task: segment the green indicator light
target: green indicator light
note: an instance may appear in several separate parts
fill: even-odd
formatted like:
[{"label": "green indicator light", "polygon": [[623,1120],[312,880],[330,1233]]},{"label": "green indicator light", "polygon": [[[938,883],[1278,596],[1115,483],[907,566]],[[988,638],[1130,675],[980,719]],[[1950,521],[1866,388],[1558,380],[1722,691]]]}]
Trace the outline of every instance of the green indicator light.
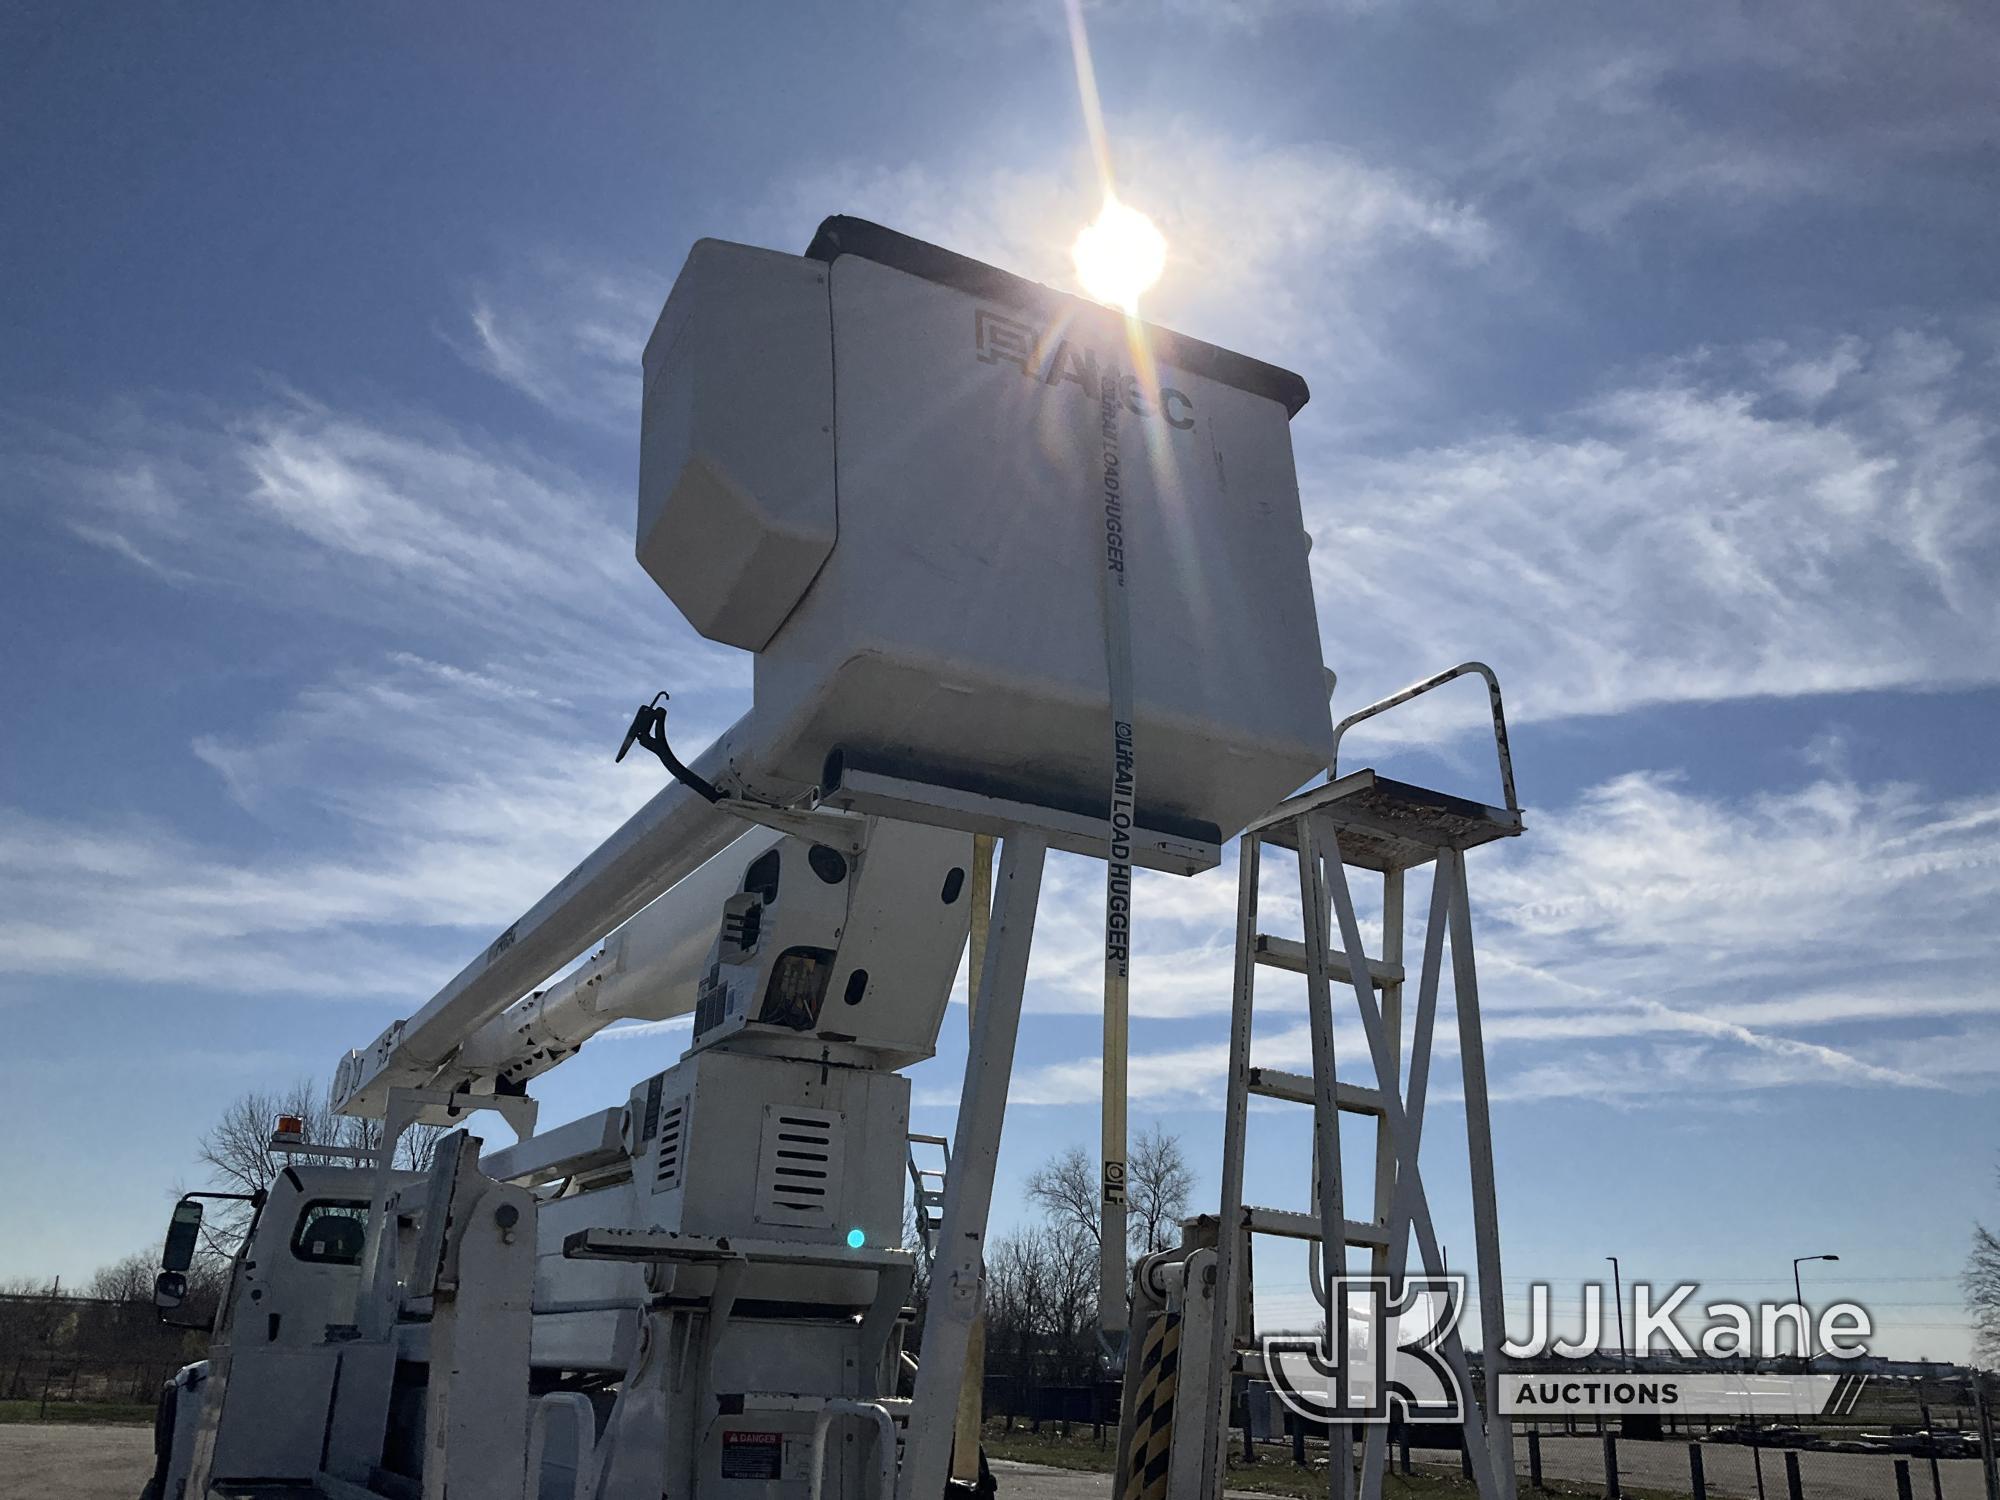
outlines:
[{"label": "green indicator light", "polygon": [[849,1247],[858,1250],[866,1244],[866,1236],[862,1228],[857,1227],[849,1230],[846,1236],[846,1241]]}]

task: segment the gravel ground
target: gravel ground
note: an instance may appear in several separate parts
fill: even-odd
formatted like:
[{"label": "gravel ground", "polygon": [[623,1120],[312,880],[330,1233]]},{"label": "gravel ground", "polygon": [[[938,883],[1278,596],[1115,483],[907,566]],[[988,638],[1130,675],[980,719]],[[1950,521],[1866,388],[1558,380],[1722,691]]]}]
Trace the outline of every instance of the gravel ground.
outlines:
[{"label": "gravel ground", "polygon": [[0,1424],[0,1500],[135,1500],[150,1474],[152,1463],[152,1432],[150,1427],[64,1424]]}]

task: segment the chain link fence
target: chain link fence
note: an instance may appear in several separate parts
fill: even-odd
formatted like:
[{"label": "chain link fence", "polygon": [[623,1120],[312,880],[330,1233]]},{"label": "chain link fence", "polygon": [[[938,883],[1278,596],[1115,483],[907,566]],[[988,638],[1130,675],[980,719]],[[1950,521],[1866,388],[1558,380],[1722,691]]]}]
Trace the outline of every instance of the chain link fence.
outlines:
[{"label": "chain link fence", "polygon": [[1991,1375],[1970,1372],[1940,1379],[1866,1378],[1836,1413],[1778,1423],[1729,1422],[1724,1419],[1609,1418],[1516,1424],[1516,1470],[1522,1490],[1623,1500],[1709,1500],[1710,1496],[1739,1500],[2000,1500],[2000,1466],[1996,1462],[1992,1412],[2000,1385]]},{"label": "chain link fence", "polygon": [[[2000,1451],[1994,1438],[2000,1376],[1963,1372],[1940,1378],[1869,1377],[1843,1399],[1836,1414],[1777,1423],[1670,1417],[1593,1417],[1515,1422],[1515,1470],[1522,1500],[1554,1495],[1569,1500],[1984,1500],[2000,1500]],[[1325,1429],[1285,1412],[1267,1387],[1257,1384],[1233,1406],[1233,1464],[1294,1465],[1323,1476],[1326,1462]],[[1390,1474],[1430,1485],[1460,1483],[1470,1495],[1473,1475],[1456,1427],[1394,1424],[1390,1430]]]},{"label": "chain link fence", "polygon": [[207,1334],[163,1325],[151,1303],[52,1294],[0,1295],[0,1400],[41,1421],[99,1413],[106,1407],[152,1407],[164,1383],[179,1367],[202,1356]]}]

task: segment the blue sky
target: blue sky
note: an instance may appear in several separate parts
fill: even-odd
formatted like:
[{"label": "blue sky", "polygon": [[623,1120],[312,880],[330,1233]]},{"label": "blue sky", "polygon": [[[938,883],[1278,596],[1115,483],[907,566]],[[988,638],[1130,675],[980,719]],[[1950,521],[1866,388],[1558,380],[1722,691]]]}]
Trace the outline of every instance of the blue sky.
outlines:
[{"label": "blue sky", "polygon": [[[1884,1353],[1965,1355],[1955,1279],[1975,1216],[1996,1220],[2000,655],[1996,520],[2000,22],[1976,4],[1566,5],[1130,0],[1087,9],[1120,184],[1173,246],[1150,317],[1302,372],[1315,396],[1294,427],[1326,649],[1348,707],[1467,655],[1492,661],[1508,686],[1529,837],[1473,856],[1510,1295],[1535,1276],[1574,1286],[1619,1253],[1629,1278],[1776,1293],[1795,1254],[1838,1252],[1814,1283],[1874,1306]],[[0,1274],[71,1276],[155,1240],[199,1132],[234,1093],[315,1074],[416,1004],[656,787],[656,774],[609,760],[632,704],[671,684],[685,735],[712,734],[746,706],[746,659],[696,639],[630,559],[640,346],[691,240],[710,235],[799,250],[826,213],[862,214],[1058,284],[1095,194],[1057,6],[862,6],[14,7],[1,23],[0,579],[7,734],[0,738],[0,1114],[15,1162]],[[1213,1193],[1231,894],[1229,874],[1141,887],[1135,961],[1134,1118],[1180,1131]],[[1015,1221],[1025,1173],[1095,1131],[1091,867],[1051,869],[995,1219]],[[1489,778],[1471,689],[1352,749],[1404,775],[1484,794]],[[551,1121],[612,1101],[681,1046],[656,1034],[603,1039],[541,1085]],[[1303,1208],[1303,1125],[1260,1115],[1252,1197]],[[1444,1240],[1464,1245],[1462,1130],[1447,1089],[1426,1138]],[[1272,989],[1262,1060],[1302,1060],[1299,996]],[[956,1052],[918,1072],[921,1124],[947,1123]]]}]

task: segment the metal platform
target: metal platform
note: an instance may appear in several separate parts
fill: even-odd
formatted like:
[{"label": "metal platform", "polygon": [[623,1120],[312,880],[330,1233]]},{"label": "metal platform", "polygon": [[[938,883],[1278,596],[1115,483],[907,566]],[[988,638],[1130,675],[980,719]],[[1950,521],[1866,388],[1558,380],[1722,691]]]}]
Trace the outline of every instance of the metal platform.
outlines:
[{"label": "metal platform", "polygon": [[1433,861],[1440,849],[1465,850],[1523,832],[1520,810],[1492,806],[1382,776],[1371,769],[1362,769],[1287,799],[1245,831],[1263,836],[1264,842],[1296,851],[1297,843],[1292,831],[1300,814],[1322,813],[1338,827],[1343,860],[1348,864],[1380,872],[1412,868]]}]

